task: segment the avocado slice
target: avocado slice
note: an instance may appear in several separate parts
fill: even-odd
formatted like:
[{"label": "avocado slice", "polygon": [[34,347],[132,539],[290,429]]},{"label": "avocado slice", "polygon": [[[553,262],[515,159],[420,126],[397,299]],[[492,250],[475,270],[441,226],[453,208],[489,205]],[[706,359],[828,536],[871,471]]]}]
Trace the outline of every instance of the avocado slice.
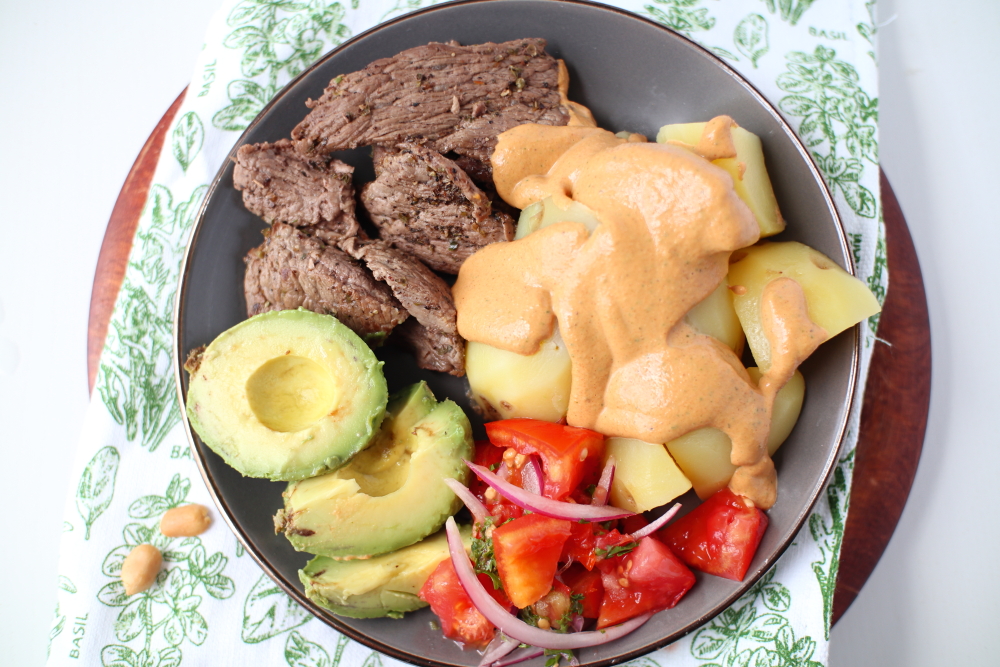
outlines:
[{"label": "avocado slice", "polygon": [[303,479],[340,467],[372,441],[384,416],[388,393],[380,362],[356,334],[333,317],[300,309],[268,312],[249,319],[220,334],[201,354],[186,366],[191,370],[186,409],[189,421],[204,443],[244,476],[286,481]]},{"label": "avocado slice", "polygon": [[415,543],[438,530],[447,518],[460,508],[461,502],[442,480],[450,477],[466,483],[469,472],[463,461],[472,457],[473,449],[470,424],[463,410],[449,399],[438,403],[425,382],[419,382],[393,396],[389,403],[386,418],[372,444],[345,466],[335,472],[290,484],[284,493],[284,508],[275,515],[276,532],[283,531],[296,550],[337,558],[377,555],[397,550]]},{"label": "avocado slice", "polygon": [[[335,614],[355,618],[401,617],[405,613],[428,605],[418,597],[419,591],[438,564],[450,556],[445,531],[440,531],[430,537],[396,551],[366,559],[336,560],[322,555],[314,558],[298,573],[307,597],[318,605]],[[462,526],[461,531],[467,546],[471,539],[471,526]]]}]

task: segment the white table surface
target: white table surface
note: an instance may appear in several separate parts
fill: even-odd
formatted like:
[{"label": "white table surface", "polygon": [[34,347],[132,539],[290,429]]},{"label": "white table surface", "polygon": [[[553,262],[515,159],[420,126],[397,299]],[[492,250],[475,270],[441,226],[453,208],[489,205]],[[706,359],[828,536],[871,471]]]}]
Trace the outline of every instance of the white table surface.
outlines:
[{"label": "white table surface", "polygon": [[[0,458],[5,481],[0,488],[5,523],[0,551],[0,665],[42,665],[54,605],[57,551],[73,456],[87,403],[86,343],[89,300],[96,261],[108,218],[127,172],[155,124],[188,81],[215,0],[123,0],[27,2],[0,0],[0,130],[0,205],[4,242],[0,264]],[[879,665],[1000,665],[1000,579],[995,562],[1000,549],[1000,522],[993,478],[1000,465],[1000,438],[997,434],[1000,309],[996,275],[1000,245],[997,170],[1000,142],[995,113],[1000,109],[1000,3],[995,0],[882,0],[879,9],[881,29],[881,161],[900,200],[916,244],[929,299],[933,349],[932,402],[924,451],[910,499],[891,543],[862,593],[832,633],[832,667]]]}]

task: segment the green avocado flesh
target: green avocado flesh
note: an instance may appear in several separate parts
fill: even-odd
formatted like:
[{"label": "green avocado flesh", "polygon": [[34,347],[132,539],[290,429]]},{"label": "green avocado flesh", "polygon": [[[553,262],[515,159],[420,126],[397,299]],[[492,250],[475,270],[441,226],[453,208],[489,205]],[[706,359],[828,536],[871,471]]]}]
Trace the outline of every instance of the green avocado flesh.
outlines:
[{"label": "green avocado flesh", "polygon": [[287,482],[302,479],[339,468],[370,443],[383,418],[388,396],[381,365],[369,347],[352,331],[332,317],[300,309],[264,313],[247,320],[220,334],[204,351],[199,364],[190,376],[186,410],[192,427],[203,442],[243,475]]},{"label": "green avocado flesh", "polygon": [[[428,605],[418,597],[419,591],[438,564],[449,557],[447,540],[444,530],[434,535],[400,550],[366,559],[338,560],[322,556],[315,557],[298,573],[307,597],[320,606],[338,615],[356,618],[400,617],[405,613]],[[471,534],[470,527],[461,528],[463,537],[468,544]]]},{"label": "green avocado flesh", "polygon": [[471,426],[464,412],[451,400],[436,402],[426,383],[421,382],[402,391],[390,400],[386,417],[372,444],[345,466],[335,472],[290,484],[284,493],[285,504],[275,517],[276,531],[283,531],[296,550],[337,558],[377,555],[397,550],[415,543],[438,530],[447,518],[460,508],[461,502],[443,482],[444,478],[454,478],[465,484],[470,474],[463,460],[472,458]]}]

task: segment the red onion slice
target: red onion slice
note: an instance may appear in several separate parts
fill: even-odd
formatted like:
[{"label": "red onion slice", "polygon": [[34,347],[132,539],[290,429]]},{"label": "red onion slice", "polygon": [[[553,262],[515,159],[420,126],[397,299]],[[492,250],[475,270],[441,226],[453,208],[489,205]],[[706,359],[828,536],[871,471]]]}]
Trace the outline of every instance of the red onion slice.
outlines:
[{"label": "red onion slice", "polygon": [[615,461],[614,456],[609,456],[602,471],[601,476],[592,498],[592,505],[597,506],[603,506],[607,504],[608,497],[611,485],[613,481],[615,468]]},{"label": "red onion slice", "polygon": [[632,516],[632,512],[609,506],[584,505],[553,500],[527,491],[501,479],[484,467],[467,461],[467,466],[482,480],[510,501],[525,509],[549,517],[573,521],[583,520],[600,522]]},{"label": "red onion slice", "polygon": [[544,494],[544,478],[540,464],[535,456],[530,456],[521,471],[522,487],[525,491],[539,495]]},{"label": "red onion slice", "polygon": [[631,534],[630,537],[637,541],[649,535],[658,530],[673,518],[681,508],[681,503],[676,503],[673,507],[653,522]]},{"label": "red onion slice", "polygon": [[538,657],[544,654],[544,649],[537,649],[532,647],[524,649],[524,651],[514,654],[509,658],[495,663],[494,667],[505,667]]},{"label": "red onion slice", "polygon": [[452,478],[448,478],[443,480],[446,485],[460,498],[473,515],[475,523],[482,523],[485,518],[490,516],[488,510],[470,490],[458,481]]},{"label": "red onion slice", "polygon": [[645,614],[618,625],[598,631],[563,634],[541,629],[530,625],[513,616],[489,594],[478,580],[466,552],[454,518],[450,516],[446,523],[446,529],[450,555],[460,582],[474,605],[480,613],[503,633],[512,639],[544,649],[574,649],[598,645],[613,641],[628,634],[648,621],[652,614]]},{"label": "red onion slice", "polygon": [[479,663],[479,667],[486,667],[498,661],[516,649],[522,643],[517,640],[506,636],[502,633],[498,633],[486,648]]}]

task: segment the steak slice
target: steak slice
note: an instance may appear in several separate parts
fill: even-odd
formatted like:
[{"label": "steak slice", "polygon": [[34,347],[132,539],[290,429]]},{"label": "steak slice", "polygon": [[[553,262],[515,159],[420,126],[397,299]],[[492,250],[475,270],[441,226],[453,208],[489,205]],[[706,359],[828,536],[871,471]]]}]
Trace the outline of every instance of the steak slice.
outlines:
[{"label": "steak slice", "polygon": [[396,150],[376,147],[373,155],[377,179],[363,187],[361,193],[362,202],[372,221],[380,229],[380,237],[418,258],[435,270],[456,274],[464,260],[480,248],[491,243],[513,240],[514,220],[507,212],[494,208],[489,198],[455,163],[437,152],[417,144],[403,142]]},{"label": "steak slice", "polygon": [[455,44],[433,43],[403,51],[395,56],[375,61],[363,70],[334,78],[319,99],[306,102],[312,110],[291,132],[297,149],[307,156],[368,145],[390,146],[413,139],[425,139],[438,152],[456,151],[487,162],[500,132],[525,123],[566,125],[570,117],[562,105],[558,86],[559,62],[544,52],[545,39],[523,39],[508,42],[462,46]]},{"label": "steak slice", "polygon": [[245,259],[247,265],[244,286],[249,317],[268,311],[305,308],[314,312],[332,315],[369,342],[381,340],[409,316],[386,285],[375,280],[369,271],[344,252],[306,234],[292,226],[276,221],[266,234],[265,242],[248,253]]},{"label": "steak slice", "polygon": [[338,160],[322,156],[304,157],[295,150],[290,140],[284,139],[277,142],[244,145],[237,152],[233,178],[234,186],[243,193],[243,201],[246,208],[269,223],[285,223],[308,229],[315,235],[329,242],[356,235],[359,229],[355,214],[354,189],[352,183],[353,167]]},{"label": "steak slice", "polygon": [[437,329],[429,329],[412,317],[397,328],[393,340],[397,340],[415,355],[419,367],[460,376],[465,375],[464,362],[465,347],[463,339],[456,334],[452,335]]},{"label": "steak slice", "polygon": [[446,372],[459,376],[464,375],[465,344],[457,330],[457,313],[450,288],[445,281],[419,261],[381,240],[363,241],[349,239],[342,244],[344,250],[353,257],[364,262],[375,278],[388,284],[392,292],[412,317],[413,322],[400,340],[414,352],[421,368]]}]

